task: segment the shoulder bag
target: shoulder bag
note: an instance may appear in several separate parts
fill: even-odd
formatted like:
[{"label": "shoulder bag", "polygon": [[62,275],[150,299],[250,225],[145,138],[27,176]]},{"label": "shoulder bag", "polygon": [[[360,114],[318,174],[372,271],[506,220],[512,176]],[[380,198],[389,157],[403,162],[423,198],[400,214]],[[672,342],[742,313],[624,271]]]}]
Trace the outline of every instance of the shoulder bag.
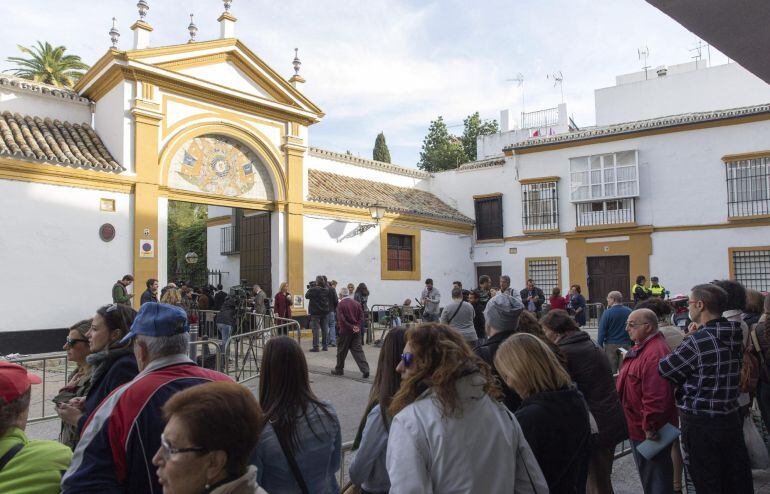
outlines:
[{"label": "shoulder bag", "polygon": [[281,439],[279,435],[276,432],[276,436],[292,473],[300,488],[302,494],[309,494],[309,491],[300,470],[298,465],[293,455]]}]

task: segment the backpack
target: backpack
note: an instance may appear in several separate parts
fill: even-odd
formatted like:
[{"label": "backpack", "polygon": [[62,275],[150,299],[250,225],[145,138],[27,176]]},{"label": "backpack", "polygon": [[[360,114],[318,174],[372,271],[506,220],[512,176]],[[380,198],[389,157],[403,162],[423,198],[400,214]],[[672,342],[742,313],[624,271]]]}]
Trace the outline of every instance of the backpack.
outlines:
[{"label": "backpack", "polygon": [[740,376],[740,391],[744,393],[748,393],[752,395],[756,394],[757,385],[759,380],[760,368],[760,363],[753,345],[746,345],[743,351],[743,355]]}]

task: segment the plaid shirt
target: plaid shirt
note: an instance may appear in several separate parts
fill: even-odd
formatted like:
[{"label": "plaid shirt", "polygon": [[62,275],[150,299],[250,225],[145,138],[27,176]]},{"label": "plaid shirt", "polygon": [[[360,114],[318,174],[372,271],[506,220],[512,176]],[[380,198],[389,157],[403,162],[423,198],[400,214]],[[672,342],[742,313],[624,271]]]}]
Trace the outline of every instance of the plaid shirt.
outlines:
[{"label": "plaid shirt", "polygon": [[702,326],[693,334],[685,338],[681,344],[670,354],[661,360],[658,367],[659,374],[677,385],[676,395],[677,405],[683,412],[697,415],[720,416],[735,412],[738,408],[739,385],[742,360],[742,330],[740,324],[721,318],[709,322]]}]

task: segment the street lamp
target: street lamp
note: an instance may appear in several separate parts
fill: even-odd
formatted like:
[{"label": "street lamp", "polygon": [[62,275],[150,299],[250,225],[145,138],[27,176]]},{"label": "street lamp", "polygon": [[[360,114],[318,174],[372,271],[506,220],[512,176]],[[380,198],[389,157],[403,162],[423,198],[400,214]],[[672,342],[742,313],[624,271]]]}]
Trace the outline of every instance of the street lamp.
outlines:
[{"label": "street lamp", "polygon": [[198,261],[198,255],[194,252],[188,252],[185,256],[185,262],[188,264],[192,265],[197,263]]},{"label": "street lamp", "polygon": [[378,223],[384,216],[386,212],[386,208],[383,206],[375,204],[370,206],[369,207],[370,214],[372,218]]}]

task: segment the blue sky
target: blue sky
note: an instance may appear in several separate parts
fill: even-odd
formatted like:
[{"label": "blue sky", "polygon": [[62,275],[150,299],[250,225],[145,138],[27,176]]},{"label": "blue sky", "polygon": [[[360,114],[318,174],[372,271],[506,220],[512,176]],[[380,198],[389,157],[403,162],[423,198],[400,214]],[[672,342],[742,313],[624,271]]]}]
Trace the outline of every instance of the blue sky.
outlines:
[{"label": "blue sky", "polygon": [[[647,45],[650,55],[648,64],[654,67],[690,61],[698,38],[643,0],[542,0],[535,2],[504,0],[371,1],[367,0],[233,0],[232,12],[237,18],[236,35],[277,71],[289,78],[294,47],[299,47],[306,94],[326,112],[325,120],[311,128],[311,145],[370,158],[375,136],[384,131],[394,163],[416,167],[423,138],[431,120],[441,114],[454,132],[461,132],[462,118],[478,110],[483,118],[498,118],[501,109],[511,108],[518,114],[522,107],[521,89],[508,80],[520,73],[524,76],[524,103],[527,111],[556,106],[561,100],[560,92],[546,76],[560,70],[564,76],[564,99],[578,126],[594,124],[593,89],[614,85],[615,75],[641,70],[636,49]],[[29,45],[40,39],[63,45],[91,64],[109,48],[108,31],[115,16],[122,36],[119,48],[130,49],[132,23],[137,19],[135,0],[112,0],[67,2],[49,0],[1,1],[0,17],[6,21],[0,43],[0,70],[11,68],[5,59],[18,54],[16,44]],[[199,41],[218,37],[219,0],[149,0],[153,46],[186,42],[189,13],[195,13]],[[712,64],[726,63],[726,58],[711,48]]]}]

